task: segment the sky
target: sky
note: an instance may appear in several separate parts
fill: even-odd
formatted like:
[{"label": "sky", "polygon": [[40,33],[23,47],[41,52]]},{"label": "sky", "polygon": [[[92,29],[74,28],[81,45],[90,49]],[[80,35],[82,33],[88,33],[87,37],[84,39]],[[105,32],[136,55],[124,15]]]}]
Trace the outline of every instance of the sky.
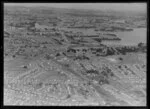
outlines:
[{"label": "sky", "polygon": [[61,8],[82,9],[87,9],[102,10],[110,10],[119,11],[117,10],[122,11],[133,11],[142,12],[146,12],[147,7],[145,6],[147,6],[146,3],[4,3],[4,7],[5,5],[18,6],[29,6],[31,7],[40,6]]}]

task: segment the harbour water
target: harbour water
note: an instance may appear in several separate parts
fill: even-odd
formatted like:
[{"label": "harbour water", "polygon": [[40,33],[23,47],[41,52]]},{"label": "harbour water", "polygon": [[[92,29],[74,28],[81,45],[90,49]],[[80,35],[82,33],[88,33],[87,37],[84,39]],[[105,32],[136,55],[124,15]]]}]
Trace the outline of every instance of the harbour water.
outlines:
[{"label": "harbour water", "polygon": [[[136,45],[140,42],[146,43],[147,41],[147,28],[134,28],[134,30],[132,31],[116,32],[109,32],[109,33],[116,34],[118,38],[119,37],[121,40],[122,41],[105,41],[101,42],[104,44],[115,45]],[[70,31],[71,31],[75,33],[77,32],[81,32],[88,35],[96,35],[98,33],[108,33],[108,32],[101,31],[97,32],[93,29],[75,29],[69,28],[68,30],[68,28],[65,30]]]},{"label": "harbour water", "polygon": [[118,45],[136,45],[140,42],[146,43],[147,41],[147,29],[145,28],[136,28],[132,31],[124,32],[114,32],[120,39],[121,37],[121,41],[104,41],[101,43],[105,44]]}]

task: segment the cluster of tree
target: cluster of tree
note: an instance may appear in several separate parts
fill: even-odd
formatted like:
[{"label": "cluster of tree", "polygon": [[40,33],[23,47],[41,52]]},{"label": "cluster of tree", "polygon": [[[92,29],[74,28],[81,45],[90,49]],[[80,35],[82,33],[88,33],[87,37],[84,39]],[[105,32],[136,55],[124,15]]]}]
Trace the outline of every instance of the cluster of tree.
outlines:
[{"label": "cluster of tree", "polygon": [[9,33],[5,31],[4,32],[4,38],[9,38],[10,37],[10,33]]},{"label": "cluster of tree", "polygon": [[147,50],[147,48],[146,44],[142,43],[141,41],[138,45],[138,47],[139,51],[144,52],[148,51]]},{"label": "cluster of tree", "polygon": [[101,42],[103,41],[99,38],[93,38],[94,40],[100,43]]},{"label": "cluster of tree", "polygon": [[44,57],[46,60],[50,60],[51,58],[52,57],[48,54],[45,54]]},{"label": "cluster of tree", "polygon": [[74,59],[77,60],[79,59],[80,60],[90,60],[90,58],[84,55],[80,56],[78,56]]},{"label": "cluster of tree", "polygon": [[106,68],[104,69],[100,72],[96,70],[92,69],[91,70],[87,70],[86,73],[87,75],[86,76],[92,79],[93,80],[99,81],[98,82],[100,85],[105,84],[109,84],[109,79],[108,81],[109,75],[113,76],[114,75],[112,71],[110,69]]},{"label": "cluster of tree", "polygon": [[119,54],[126,55],[126,53],[135,52],[146,52],[147,50],[147,48],[145,44],[143,43],[139,43],[138,46],[133,46],[129,47],[125,46],[121,47],[116,47],[111,49],[108,47],[107,46],[106,55],[109,56],[107,55],[112,55]]}]

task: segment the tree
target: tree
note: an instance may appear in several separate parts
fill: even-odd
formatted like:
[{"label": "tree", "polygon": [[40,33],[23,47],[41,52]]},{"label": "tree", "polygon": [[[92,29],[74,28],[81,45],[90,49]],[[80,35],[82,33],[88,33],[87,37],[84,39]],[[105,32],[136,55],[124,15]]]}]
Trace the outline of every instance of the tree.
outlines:
[{"label": "tree", "polygon": [[144,45],[144,43],[140,42],[139,44],[138,42],[138,47],[143,47]]},{"label": "tree", "polygon": [[120,58],[118,59],[122,61],[124,59],[122,57],[118,57]]}]

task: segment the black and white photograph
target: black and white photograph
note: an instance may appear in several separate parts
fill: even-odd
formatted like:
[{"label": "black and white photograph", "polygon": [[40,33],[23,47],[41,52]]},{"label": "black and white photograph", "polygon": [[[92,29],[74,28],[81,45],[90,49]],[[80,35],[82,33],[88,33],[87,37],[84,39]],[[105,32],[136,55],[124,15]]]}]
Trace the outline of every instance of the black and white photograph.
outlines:
[{"label": "black and white photograph", "polygon": [[3,2],[3,17],[4,15],[3,24],[3,42],[4,49],[3,54],[4,64],[3,79],[4,77],[3,94],[3,105],[6,106],[107,106],[134,106],[138,107],[147,105],[147,2],[121,3],[12,3],[7,3]]}]

